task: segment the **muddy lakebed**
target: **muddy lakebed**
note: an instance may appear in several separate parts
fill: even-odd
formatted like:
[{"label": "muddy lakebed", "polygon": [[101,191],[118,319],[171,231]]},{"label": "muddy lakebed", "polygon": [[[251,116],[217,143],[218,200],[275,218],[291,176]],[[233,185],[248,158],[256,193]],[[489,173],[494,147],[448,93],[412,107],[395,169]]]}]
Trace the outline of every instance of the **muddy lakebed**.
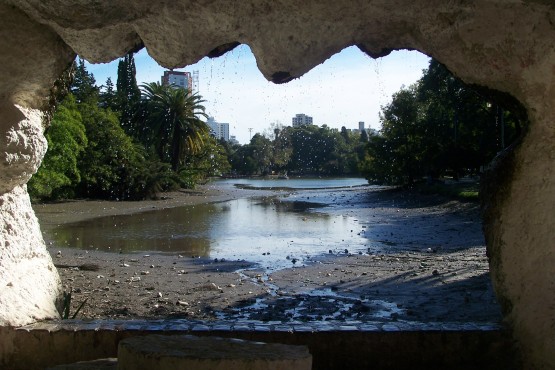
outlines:
[{"label": "muddy lakebed", "polygon": [[363,186],[284,189],[265,189],[258,187],[238,191],[228,182],[202,188],[194,193],[178,192],[165,195],[163,200],[120,204],[116,202],[78,202],[34,206],[49,250],[59,270],[64,290],[72,292],[72,313],[83,301],[88,300],[77,317],[94,319],[125,318],[185,318],[209,320],[254,320],[284,322],[329,321],[353,322],[394,321],[421,322],[500,322],[501,314],[493,293],[477,204],[459,202],[435,196]]}]

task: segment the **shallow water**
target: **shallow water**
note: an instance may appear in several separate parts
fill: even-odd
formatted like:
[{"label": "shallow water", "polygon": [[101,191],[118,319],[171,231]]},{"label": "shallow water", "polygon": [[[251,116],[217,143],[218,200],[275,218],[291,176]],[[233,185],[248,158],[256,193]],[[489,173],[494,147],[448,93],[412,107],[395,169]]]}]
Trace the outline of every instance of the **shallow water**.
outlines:
[{"label": "shallow water", "polygon": [[328,178],[324,179],[318,178],[300,178],[278,179],[255,179],[246,178],[242,179],[233,179],[219,180],[215,183],[219,185],[232,185],[252,188],[271,189],[279,188],[280,189],[326,189],[335,188],[354,187],[367,186],[368,182],[365,178]]},{"label": "shallow water", "polygon": [[104,217],[66,225],[52,230],[51,240],[58,246],[119,252],[160,252],[233,260],[246,260],[259,263],[264,267],[275,269],[305,264],[316,254],[327,253],[330,249],[334,252],[353,251],[364,247],[366,240],[359,234],[361,227],[354,217],[331,215],[319,211],[324,205],[302,201],[283,201],[278,197],[262,198],[239,199],[231,201],[145,212],[139,214]]}]

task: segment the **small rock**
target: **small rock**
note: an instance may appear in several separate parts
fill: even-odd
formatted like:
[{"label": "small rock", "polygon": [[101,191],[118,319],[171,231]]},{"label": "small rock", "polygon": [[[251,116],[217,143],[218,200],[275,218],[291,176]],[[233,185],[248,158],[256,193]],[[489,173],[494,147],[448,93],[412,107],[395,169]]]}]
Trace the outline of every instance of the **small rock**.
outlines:
[{"label": "small rock", "polygon": [[439,271],[436,269],[432,271],[432,275],[436,276],[439,275]]},{"label": "small rock", "polygon": [[177,300],[176,305],[181,306],[189,306],[189,303],[185,301],[178,301]]},{"label": "small rock", "polygon": [[57,258],[61,258],[62,256],[62,252],[60,251],[58,251],[56,255]]},{"label": "small rock", "polygon": [[130,265],[126,263],[122,263],[121,262],[120,267],[129,267]]},{"label": "small rock", "polygon": [[143,275],[148,275],[149,273],[149,271],[141,271],[140,274]]},{"label": "small rock", "polygon": [[160,292],[158,292],[157,295],[158,298],[162,298],[162,293]]}]

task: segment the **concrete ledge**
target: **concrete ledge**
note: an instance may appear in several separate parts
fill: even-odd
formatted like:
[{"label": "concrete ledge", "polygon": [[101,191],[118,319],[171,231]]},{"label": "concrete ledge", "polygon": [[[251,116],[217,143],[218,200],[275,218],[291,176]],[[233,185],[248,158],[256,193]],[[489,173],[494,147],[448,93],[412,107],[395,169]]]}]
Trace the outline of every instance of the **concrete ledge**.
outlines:
[{"label": "concrete ledge", "polygon": [[119,343],[118,356],[118,370],[149,370],[153,369],[164,370],[245,370],[311,370],[312,364],[312,358],[306,346],[298,346],[270,343],[255,342],[231,338],[211,337],[201,337],[189,335],[148,335],[125,339]]},{"label": "concrete ledge", "polygon": [[49,370],[117,370],[118,362],[117,358],[109,358],[107,359],[101,359],[90,361],[84,361],[71,364],[60,365],[46,369]]},{"label": "concrete ledge", "polygon": [[238,338],[247,340],[307,346],[313,357],[313,370],[350,369],[436,369],[480,369],[503,370],[518,369],[512,341],[509,335],[498,323],[465,323],[355,322],[325,322],[296,323],[239,321],[235,322],[182,320],[80,321],[68,320],[57,322],[45,322],[21,328],[0,327],[0,368],[17,369],[42,369],[57,365],[117,356],[118,344],[122,339],[152,334],[177,335],[188,334]]}]

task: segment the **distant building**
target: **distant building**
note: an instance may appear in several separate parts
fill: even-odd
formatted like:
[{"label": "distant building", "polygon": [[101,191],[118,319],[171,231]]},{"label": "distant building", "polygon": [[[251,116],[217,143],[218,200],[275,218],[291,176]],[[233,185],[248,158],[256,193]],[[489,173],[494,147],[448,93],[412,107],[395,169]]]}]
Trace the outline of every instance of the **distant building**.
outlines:
[{"label": "distant building", "polygon": [[313,118],[304,114],[296,114],[296,116],[292,118],[292,126],[294,127],[298,127],[302,126],[311,125],[313,124]]},{"label": "distant building", "polygon": [[232,135],[231,135],[229,140],[230,144],[236,145],[240,144],[238,140],[237,141],[236,136]]},{"label": "distant building", "polygon": [[168,71],[164,71],[164,75],[162,77],[161,81],[162,85],[173,85],[179,88],[185,89],[189,92],[189,96],[193,91],[193,80],[191,72]]},{"label": "distant building", "polygon": [[351,129],[353,130],[347,129],[347,131],[357,134],[361,134],[365,130],[368,136],[377,135],[377,131],[375,129],[369,128],[365,128],[365,122],[363,121],[359,121],[358,124],[358,129]]},{"label": "distant building", "polygon": [[216,139],[222,139],[225,141],[230,141],[229,128],[229,123],[220,123],[216,121],[215,121],[214,117],[209,117],[206,123],[210,127],[211,133]]},{"label": "distant building", "polygon": [[229,123],[219,123],[220,132],[219,133],[219,138],[225,140],[223,141],[228,141],[230,140],[229,129]]}]

